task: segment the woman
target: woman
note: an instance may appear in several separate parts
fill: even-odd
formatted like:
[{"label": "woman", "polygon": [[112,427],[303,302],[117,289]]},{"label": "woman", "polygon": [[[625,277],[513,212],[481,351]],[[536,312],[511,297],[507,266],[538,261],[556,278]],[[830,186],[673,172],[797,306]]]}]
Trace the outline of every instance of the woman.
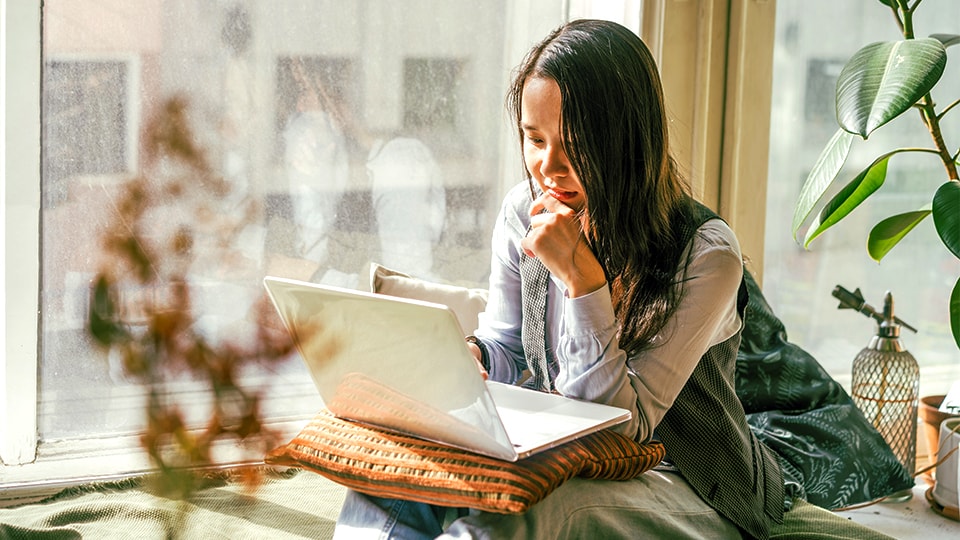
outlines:
[{"label": "woman", "polygon": [[[694,201],[669,152],[662,90],[654,59],[638,37],[619,24],[582,19],[559,28],[531,50],[517,72],[507,99],[517,124],[528,183],[517,185],[506,197],[494,231],[489,300],[475,337],[468,338],[479,362],[492,380],[518,382],[538,389],[630,409],[633,419],[617,429],[641,442],[657,438],[665,444],[669,463],[626,483],[571,479],[522,516],[458,512],[454,517],[433,506],[349,494],[338,524],[338,533],[352,533],[369,526],[398,537],[428,537],[569,538],[765,538],[783,528],[785,501],[782,473],[775,455],[752,435],[734,388],[734,371],[746,298],[741,254],[735,235],[723,221]],[[457,518],[444,530],[444,517]]]}]

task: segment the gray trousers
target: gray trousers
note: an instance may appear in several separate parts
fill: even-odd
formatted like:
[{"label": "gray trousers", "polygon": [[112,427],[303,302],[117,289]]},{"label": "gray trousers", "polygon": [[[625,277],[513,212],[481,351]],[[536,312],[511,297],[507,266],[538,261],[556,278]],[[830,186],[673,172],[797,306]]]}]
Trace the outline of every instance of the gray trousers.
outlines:
[{"label": "gray trousers", "polygon": [[[464,510],[459,511],[418,503],[369,497],[350,491],[337,524],[335,538],[365,539],[412,538],[475,539],[571,539],[594,538],[711,539],[738,539],[742,536],[734,524],[721,516],[697,495],[689,484],[676,472],[654,469],[633,480],[621,482],[573,478],[525,513],[508,515]],[[793,509],[785,514],[784,522],[773,527],[770,538],[780,539],[829,540],[844,539],[869,540],[893,540],[886,536],[831,512],[802,501],[796,501]]]}]

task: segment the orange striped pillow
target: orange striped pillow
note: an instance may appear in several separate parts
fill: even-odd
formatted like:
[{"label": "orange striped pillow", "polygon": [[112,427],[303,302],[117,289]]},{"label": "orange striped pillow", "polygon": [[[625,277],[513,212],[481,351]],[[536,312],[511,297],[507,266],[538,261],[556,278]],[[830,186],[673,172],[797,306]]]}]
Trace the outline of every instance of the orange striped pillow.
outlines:
[{"label": "orange striped pillow", "polygon": [[409,500],[445,506],[466,507],[497,513],[523,513],[568,479],[578,475],[586,478],[624,480],[636,477],[659,463],[665,453],[663,445],[657,442],[641,445],[615,432],[606,429],[516,462],[504,461],[341,419],[324,410],[315,416],[291,442],[267,454],[265,461],[270,464],[300,467],[320,474],[351,489],[371,495]]}]

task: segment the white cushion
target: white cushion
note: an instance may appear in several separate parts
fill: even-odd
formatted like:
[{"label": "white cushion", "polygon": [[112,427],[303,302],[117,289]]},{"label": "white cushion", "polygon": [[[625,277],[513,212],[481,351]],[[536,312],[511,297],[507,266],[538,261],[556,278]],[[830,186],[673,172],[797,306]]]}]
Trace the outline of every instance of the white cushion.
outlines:
[{"label": "white cushion", "polygon": [[370,264],[370,290],[376,293],[448,305],[455,314],[465,335],[472,334],[478,326],[478,314],[484,311],[488,295],[486,289],[472,288],[428,281],[410,276],[401,272],[384,267],[375,262]]}]

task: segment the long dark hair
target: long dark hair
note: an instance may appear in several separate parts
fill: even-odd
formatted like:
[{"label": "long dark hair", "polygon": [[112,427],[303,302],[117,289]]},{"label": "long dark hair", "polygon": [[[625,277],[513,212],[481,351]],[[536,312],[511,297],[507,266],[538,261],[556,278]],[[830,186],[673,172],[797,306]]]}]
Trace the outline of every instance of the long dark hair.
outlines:
[{"label": "long dark hair", "polygon": [[669,151],[666,115],[660,78],[654,58],[639,37],[620,24],[598,20],[575,20],[556,29],[530,51],[516,72],[506,100],[515,120],[522,147],[521,98],[525,81],[535,76],[556,80],[561,92],[561,120],[564,149],[585,190],[587,219],[586,240],[604,268],[611,289],[615,312],[621,323],[620,346],[630,354],[647,348],[675,310],[681,297],[675,279],[686,245],[683,238],[693,223],[693,201],[689,189]]}]

